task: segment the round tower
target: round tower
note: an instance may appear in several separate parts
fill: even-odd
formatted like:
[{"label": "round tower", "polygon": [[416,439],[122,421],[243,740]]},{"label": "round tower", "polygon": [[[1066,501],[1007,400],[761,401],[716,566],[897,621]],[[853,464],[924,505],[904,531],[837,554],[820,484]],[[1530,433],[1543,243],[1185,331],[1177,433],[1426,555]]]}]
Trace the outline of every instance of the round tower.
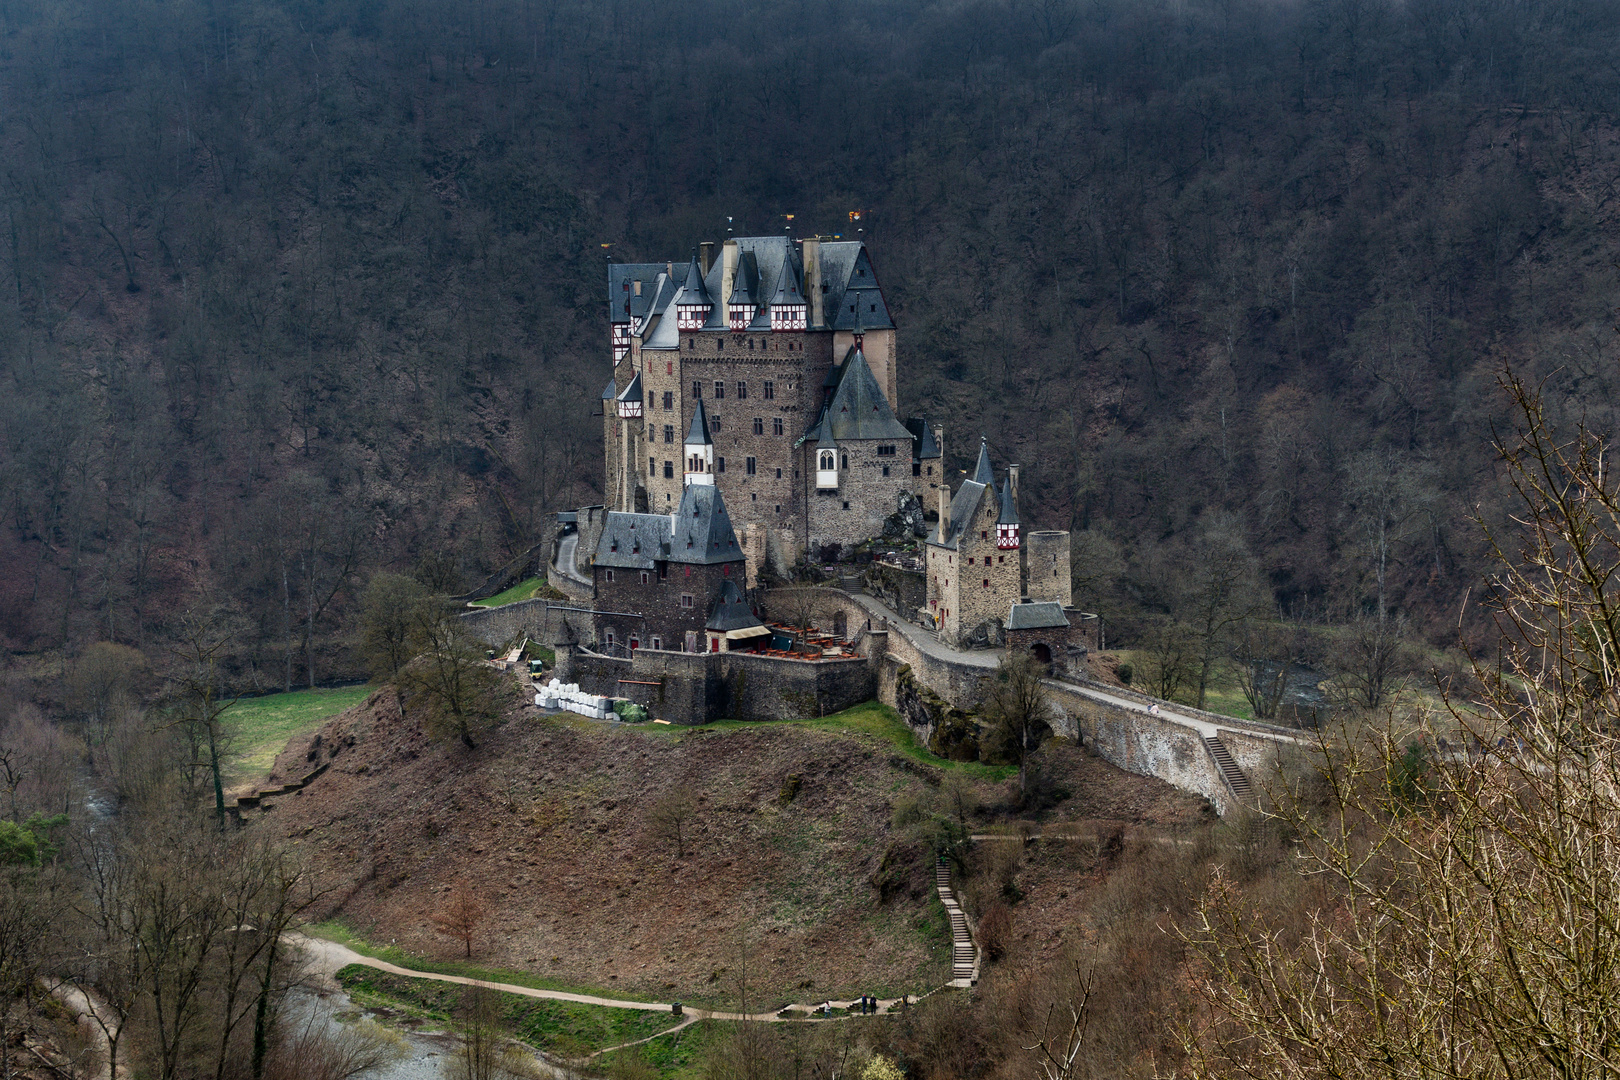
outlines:
[{"label": "round tower", "polygon": [[1033,601],[1055,601],[1066,607],[1072,606],[1073,600],[1070,563],[1071,537],[1068,531],[1033,531],[1024,534],[1026,581],[1023,594]]}]

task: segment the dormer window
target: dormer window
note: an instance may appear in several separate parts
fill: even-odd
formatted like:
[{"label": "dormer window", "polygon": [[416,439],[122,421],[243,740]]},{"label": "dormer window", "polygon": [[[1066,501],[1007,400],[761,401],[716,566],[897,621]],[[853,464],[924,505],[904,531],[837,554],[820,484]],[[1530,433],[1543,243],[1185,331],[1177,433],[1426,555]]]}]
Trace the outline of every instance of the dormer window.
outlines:
[{"label": "dormer window", "polygon": [[729,329],[736,331],[745,330],[756,314],[756,305],[745,303],[734,303],[729,305]]},{"label": "dormer window", "polygon": [[701,304],[676,304],[677,330],[700,330],[707,321],[710,310],[709,305]]},{"label": "dormer window", "polygon": [[807,328],[807,306],[802,304],[776,304],[771,309],[771,327],[772,331],[803,330]]}]

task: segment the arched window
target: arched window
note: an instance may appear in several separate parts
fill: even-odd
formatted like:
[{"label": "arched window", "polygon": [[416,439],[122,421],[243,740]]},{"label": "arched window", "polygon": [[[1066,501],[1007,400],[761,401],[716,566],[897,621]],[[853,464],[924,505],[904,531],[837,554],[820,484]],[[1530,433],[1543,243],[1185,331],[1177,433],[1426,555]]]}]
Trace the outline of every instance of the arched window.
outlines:
[{"label": "arched window", "polygon": [[829,450],[824,450],[819,452],[819,458],[818,469],[823,470],[833,470],[836,468],[834,451]]}]

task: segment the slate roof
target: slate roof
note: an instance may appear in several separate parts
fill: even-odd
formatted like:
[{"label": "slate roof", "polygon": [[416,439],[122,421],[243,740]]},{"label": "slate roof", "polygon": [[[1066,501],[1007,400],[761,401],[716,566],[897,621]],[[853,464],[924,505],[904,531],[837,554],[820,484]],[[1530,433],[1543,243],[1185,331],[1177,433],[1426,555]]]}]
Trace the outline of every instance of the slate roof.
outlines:
[{"label": "slate roof", "polygon": [[906,420],[905,425],[915,438],[913,459],[917,461],[941,457],[941,450],[926,417],[917,417]]},{"label": "slate roof", "polygon": [[[637,320],[644,316],[652,299],[650,286],[656,281],[657,275],[665,270],[665,263],[615,263],[608,263],[608,293],[610,316],[610,323],[625,323]],[[643,281],[642,296],[636,296],[633,282],[637,280]]]},{"label": "slate roof", "polygon": [[762,625],[746,603],[742,592],[733,580],[728,579],[723,582],[712,613],[706,623],[706,629],[721,632],[736,630]]},{"label": "slate roof", "polygon": [[776,285],[770,303],[772,307],[787,305],[804,305],[806,301],[799,284],[799,273],[793,260],[785,260],[777,277]]},{"label": "slate roof", "polygon": [[1010,476],[1002,485],[1000,491],[1000,513],[997,519],[997,524],[1019,524],[1019,519],[1015,501],[1012,493]]},{"label": "slate roof", "polygon": [[712,440],[707,423],[703,400],[699,399],[696,404],[690,428],[685,440],[685,445],[712,445]]},{"label": "slate roof", "polygon": [[684,488],[680,506],[674,517],[674,533],[671,543],[669,559],[673,562],[695,564],[716,564],[743,560],[744,556],[738,543],[722,498],[716,486],[694,484]]},{"label": "slate roof", "polygon": [[1060,603],[1053,601],[1035,602],[1015,603],[1011,605],[1007,629],[1014,630],[1066,627],[1070,625]]},{"label": "slate roof", "polygon": [[962,534],[964,522],[970,522],[977,511],[985,491],[992,490],[989,486],[969,480],[964,482],[953,497],[949,509],[949,532],[942,538],[938,525],[928,539],[928,543],[938,546],[955,549]]},{"label": "slate roof", "polygon": [[597,546],[595,561],[596,566],[649,570],[654,569],[655,560],[671,559],[670,546],[671,523],[669,515],[610,512],[606,516],[603,532]]},{"label": "slate roof", "polygon": [[695,255],[689,265],[683,287],[685,295],[680,298],[680,303],[687,304],[711,304],[709,294],[704,286],[703,279]]},{"label": "slate roof", "polygon": [[643,396],[642,383],[638,372],[623,391],[617,395],[616,400],[626,402],[642,402]]},{"label": "slate roof", "polygon": [[861,351],[857,350],[842,369],[837,389],[815,425],[803,438],[821,440],[830,437],[838,442],[868,440],[911,440],[913,434],[897,420]]},{"label": "slate roof", "polygon": [[743,561],[744,557],[718,489],[709,485],[692,485],[685,488],[679,509],[672,515],[609,512],[596,550],[595,566],[652,570],[659,559],[679,564],[704,565]]},{"label": "slate roof", "polygon": [[602,400],[606,401],[616,399],[618,391],[617,392],[616,380],[611,379],[601,394]]},{"label": "slate roof", "polygon": [[823,294],[823,316],[827,326],[836,329],[888,329],[894,326],[864,242],[856,241],[825,241],[820,245],[821,277],[828,290]]},{"label": "slate roof", "polygon": [[988,485],[993,485],[993,472],[987,446],[987,442],[982,435],[980,452],[972,479],[979,484]]}]

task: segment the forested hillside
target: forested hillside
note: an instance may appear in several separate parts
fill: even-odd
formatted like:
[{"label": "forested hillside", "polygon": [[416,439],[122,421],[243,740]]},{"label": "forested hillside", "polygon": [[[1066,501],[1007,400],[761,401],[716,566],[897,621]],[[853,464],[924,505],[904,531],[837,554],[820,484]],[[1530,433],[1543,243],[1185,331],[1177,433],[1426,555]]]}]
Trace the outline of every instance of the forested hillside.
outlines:
[{"label": "forested hillside", "polygon": [[554,510],[601,498],[594,400],[607,374],[603,251],[628,260],[679,258],[735,221],[737,233],[843,231],[858,207],[901,333],[903,409],[939,418],[962,465],[983,430],[1000,458],[1024,463],[1025,514],[1039,526],[1075,528],[1080,598],[1129,629],[1140,616],[1195,608],[1210,565],[1254,575],[1263,607],[1314,621],[1411,618],[1411,634],[1441,640],[1482,568],[1474,508],[1494,519],[1504,499],[1489,438],[1508,413],[1494,376],[1505,365],[1546,381],[1556,420],[1614,427],[1616,198],[1620,191],[1620,8],[1593,0],[1167,0],[1010,0],[999,2],[424,0],[206,2],[0,0],[0,632],[12,649],[73,648],[102,637],[154,647],[182,607],[223,603],[237,613],[243,672],[269,685],[338,672],[358,590],[373,571],[430,564],[465,586],[536,539]]}]

